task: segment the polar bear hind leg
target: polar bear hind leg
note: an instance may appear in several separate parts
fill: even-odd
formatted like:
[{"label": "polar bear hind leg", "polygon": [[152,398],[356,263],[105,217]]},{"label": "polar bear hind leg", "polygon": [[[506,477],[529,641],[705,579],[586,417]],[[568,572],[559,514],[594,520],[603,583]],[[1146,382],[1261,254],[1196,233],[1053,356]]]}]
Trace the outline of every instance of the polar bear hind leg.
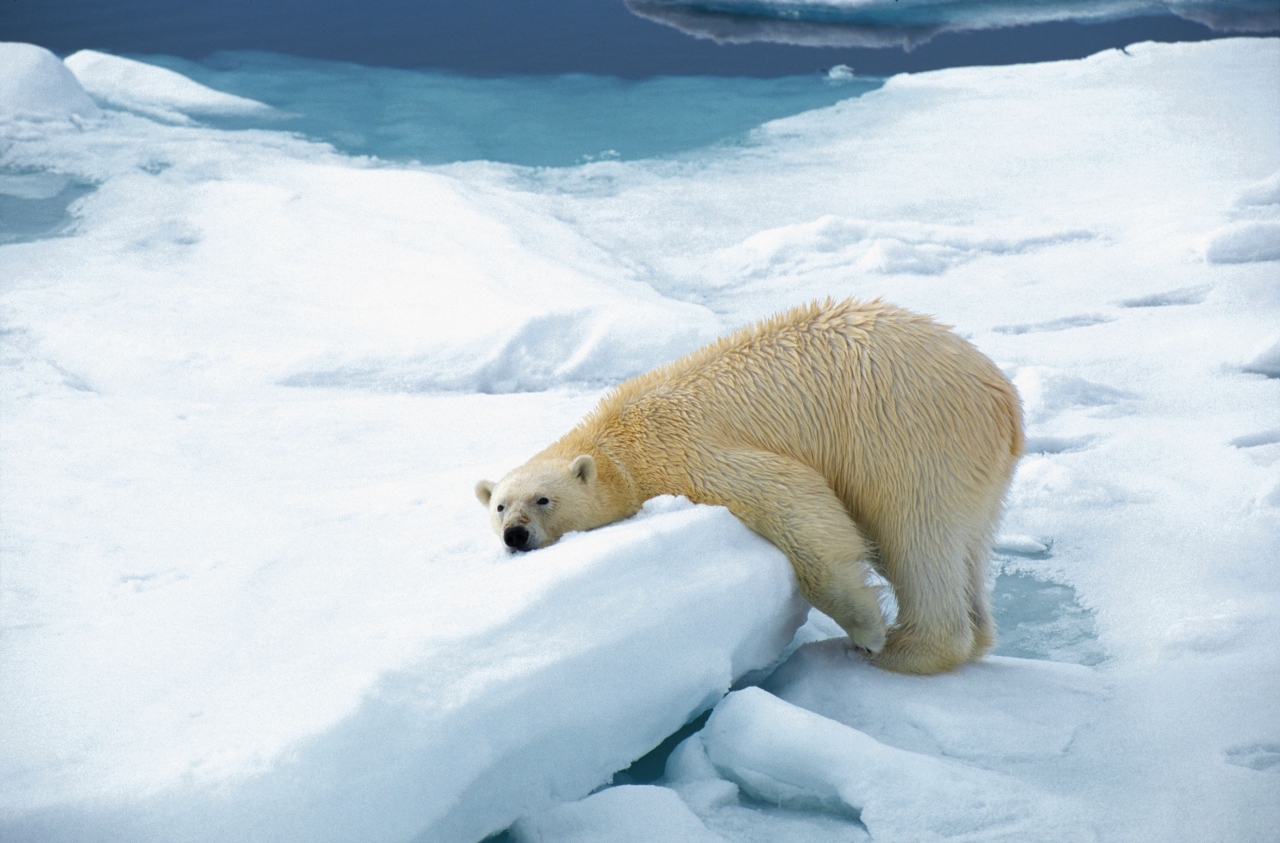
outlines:
[{"label": "polar bear hind leg", "polygon": [[885,626],[880,607],[880,586],[871,563],[871,547],[821,474],[797,460],[761,450],[728,447],[714,450],[700,476],[699,502],[725,506],[749,527],[784,551],[794,567],[803,597],[834,620],[847,632],[854,646],[874,655],[885,643]]},{"label": "polar bear hind leg", "polygon": [[889,525],[882,524],[878,535],[881,565],[894,588],[900,608],[899,624],[889,630],[885,648],[874,660],[879,666],[899,672],[916,673],[936,673],[976,659],[994,645],[996,636],[989,601],[989,547],[1002,507],[1000,497],[994,495],[976,510],[965,513],[925,512],[911,513]]},{"label": "polar bear hind leg", "polygon": [[976,660],[996,644],[996,627],[990,611],[989,556],[989,538],[984,535],[970,542],[965,558],[965,562],[969,575],[968,592],[970,621],[973,631],[973,644],[969,656],[969,660]]}]

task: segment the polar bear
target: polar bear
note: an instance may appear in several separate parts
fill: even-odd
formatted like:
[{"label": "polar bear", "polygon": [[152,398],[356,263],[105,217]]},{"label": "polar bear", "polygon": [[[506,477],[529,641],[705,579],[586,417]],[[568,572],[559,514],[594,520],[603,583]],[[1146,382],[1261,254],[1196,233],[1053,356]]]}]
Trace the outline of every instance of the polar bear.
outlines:
[{"label": "polar bear", "polygon": [[[650,497],[682,494],[694,502],[725,506],[745,524],[780,548],[792,562],[803,597],[839,623],[855,646],[884,669],[923,674],[943,671],[978,657],[995,642],[988,602],[988,554],[1023,440],[1021,403],[1013,385],[990,360],[942,324],[884,302],[827,301],[786,311],[618,386],[574,429],[498,482],[480,481],[475,491],[507,547],[520,551],[545,547],[569,531],[592,529],[629,517]],[[879,603],[881,575],[892,584],[899,607],[897,622],[887,629]]]}]

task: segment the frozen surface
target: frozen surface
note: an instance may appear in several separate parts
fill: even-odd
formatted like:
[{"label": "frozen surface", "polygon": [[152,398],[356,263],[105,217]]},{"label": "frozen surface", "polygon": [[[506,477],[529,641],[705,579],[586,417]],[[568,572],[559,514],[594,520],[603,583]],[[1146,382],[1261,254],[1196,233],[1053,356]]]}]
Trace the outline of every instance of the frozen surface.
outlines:
[{"label": "frozen surface", "polygon": [[[255,676],[245,658],[199,641],[148,641],[180,630],[165,612],[114,630],[110,647],[132,647],[138,660],[113,666],[111,682],[98,677],[92,707],[36,735],[5,731],[7,839],[164,840],[410,840],[478,840],[528,813],[586,794],[720,698],[737,676],[770,663],[804,617],[786,558],[723,511],[660,498],[624,525],[572,537],[530,557],[471,547],[468,571],[435,561],[414,576],[417,599],[378,600],[381,644],[355,646],[330,639],[323,654],[303,655],[295,638],[330,612],[298,607],[242,618],[263,651]],[[122,575],[118,588],[141,595],[185,576]],[[180,676],[153,676],[156,658],[173,657],[175,642],[187,661]],[[212,583],[203,588],[204,612],[234,609]],[[106,719],[127,731],[96,749],[94,727]],[[20,720],[43,717],[8,693],[4,706]],[[681,557],[682,589],[665,588],[672,558]],[[81,659],[95,644],[70,629],[57,636],[64,647],[81,638]],[[257,600],[278,590],[258,574]],[[58,763],[58,754],[75,749],[76,764]],[[322,559],[307,568],[342,574]],[[5,666],[16,678],[28,675],[20,662]],[[323,673],[346,660],[347,674]],[[272,675],[288,684],[271,695]]]},{"label": "frozen surface", "polygon": [[1271,0],[1034,0],[977,0],[973,3],[950,0],[627,0],[627,6],[639,15],[675,27],[691,35],[732,43],[764,41],[820,46],[883,47],[899,46],[910,49],[944,32],[958,32],[1060,21],[1099,22],[1140,15],[1171,14],[1200,23],[1216,30],[1254,32],[1280,29],[1280,11]]},{"label": "frozen surface", "polygon": [[1248,263],[1280,260],[1280,170],[1240,191],[1236,197],[1231,215],[1235,221],[1219,227],[1207,234],[1200,245],[1205,258],[1210,263]]},{"label": "frozen surface", "polygon": [[[177,124],[128,110],[67,108],[80,83],[35,47],[0,47],[3,66],[31,68],[53,120],[14,108],[0,111],[0,197],[48,205],[49,220],[0,247],[0,833],[7,840],[287,839],[475,841],[525,815],[520,834],[570,840],[631,806],[654,822],[735,841],[1033,838],[1047,829],[1110,841],[1269,841],[1280,821],[1280,666],[1274,644],[1280,637],[1280,478],[1277,262],[1247,236],[1249,260],[1214,261],[1215,231],[1264,230],[1275,221],[1280,134],[1280,41],[1242,39],[1105,52],[1084,61],[896,76],[875,92],[759,127],[745,143],[664,160],[606,161],[549,170],[472,161],[432,168],[353,157],[282,131]],[[942,678],[894,677],[851,659],[819,617],[786,644],[800,617],[784,559],[723,512],[660,500],[642,518],[519,558],[501,554],[470,487],[519,463],[576,422],[608,385],[790,304],[828,295],[881,296],[952,323],[1012,376],[1025,402],[1029,437],[997,548],[1004,647],[1038,660],[993,657]],[[587,796],[745,676],[766,688],[740,692],[671,757],[665,781],[685,805],[647,790]]]},{"label": "frozen surface", "polygon": [[199,84],[184,76],[164,68],[91,50],[81,50],[66,58],[65,63],[88,93],[106,105],[136,112],[159,119],[177,123],[189,122],[189,115],[204,115],[266,117],[274,111],[263,103],[215,90]]},{"label": "frozen surface", "polygon": [[72,74],[54,54],[36,45],[0,41],[0,118],[10,122],[22,119],[41,119],[79,117],[92,117],[98,113],[98,109]]},{"label": "frozen surface", "polygon": [[1244,365],[1244,371],[1265,375],[1272,378],[1280,378],[1280,332],[1276,332],[1262,341],[1250,355]]},{"label": "frozen surface", "polygon": [[608,789],[575,803],[564,804],[544,813],[524,818],[512,828],[512,836],[517,843],[645,843],[726,843],[725,838],[709,831],[673,790],[665,787],[626,785]]},{"label": "frozen surface", "polygon": [[865,827],[872,840],[899,843],[922,840],[975,839],[999,841],[1068,841],[1096,839],[1090,829],[1069,821],[1084,808],[1032,789],[1017,780],[879,742],[863,732],[783,700],[759,688],[749,688],[730,695],[717,706],[704,730],[690,741],[700,741],[714,767],[750,795],[767,802],[848,813]]},{"label": "frozen surface", "polygon": [[91,184],[55,172],[34,172],[14,174],[0,174],[0,244],[33,240],[69,232],[74,226],[74,219],[67,209],[74,201],[92,191]]},{"label": "frozen surface", "polygon": [[837,640],[804,646],[762,686],[784,700],[857,729],[883,743],[919,753],[946,757],[989,767],[1065,756],[1081,728],[1089,723],[1108,696],[1106,679],[1096,671],[1074,664],[994,656],[937,678],[887,674],[851,658]]}]

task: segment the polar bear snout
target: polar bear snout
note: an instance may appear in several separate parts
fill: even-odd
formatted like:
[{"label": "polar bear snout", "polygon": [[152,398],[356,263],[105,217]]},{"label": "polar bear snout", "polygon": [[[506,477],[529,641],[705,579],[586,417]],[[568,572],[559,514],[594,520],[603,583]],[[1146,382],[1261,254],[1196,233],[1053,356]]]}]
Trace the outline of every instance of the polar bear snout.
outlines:
[{"label": "polar bear snout", "polygon": [[503,539],[506,546],[512,550],[519,551],[525,551],[531,549],[531,545],[530,540],[531,536],[527,528],[519,525],[515,525],[506,528],[503,533]]}]

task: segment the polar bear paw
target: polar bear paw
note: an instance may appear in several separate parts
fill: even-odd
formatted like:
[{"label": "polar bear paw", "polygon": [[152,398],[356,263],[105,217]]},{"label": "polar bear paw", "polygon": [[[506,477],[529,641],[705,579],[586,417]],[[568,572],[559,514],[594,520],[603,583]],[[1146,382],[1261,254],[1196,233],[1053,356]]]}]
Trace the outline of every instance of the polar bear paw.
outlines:
[{"label": "polar bear paw", "polygon": [[897,624],[899,609],[894,588],[890,582],[876,570],[869,567],[864,577],[864,585],[875,592],[882,618],[884,627],[892,627]]},{"label": "polar bear paw", "polygon": [[880,653],[885,644],[887,635],[885,628],[881,626],[877,628],[869,628],[865,627],[850,631],[846,630],[854,651],[869,659]]},{"label": "polar bear paw", "polygon": [[853,652],[868,660],[879,654],[885,646],[887,639],[897,626],[899,611],[895,593],[892,584],[881,574],[868,564],[862,575],[863,595],[874,599],[875,610],[862,612],[858,622],[849,624],[845,629],[851,643]]}]

